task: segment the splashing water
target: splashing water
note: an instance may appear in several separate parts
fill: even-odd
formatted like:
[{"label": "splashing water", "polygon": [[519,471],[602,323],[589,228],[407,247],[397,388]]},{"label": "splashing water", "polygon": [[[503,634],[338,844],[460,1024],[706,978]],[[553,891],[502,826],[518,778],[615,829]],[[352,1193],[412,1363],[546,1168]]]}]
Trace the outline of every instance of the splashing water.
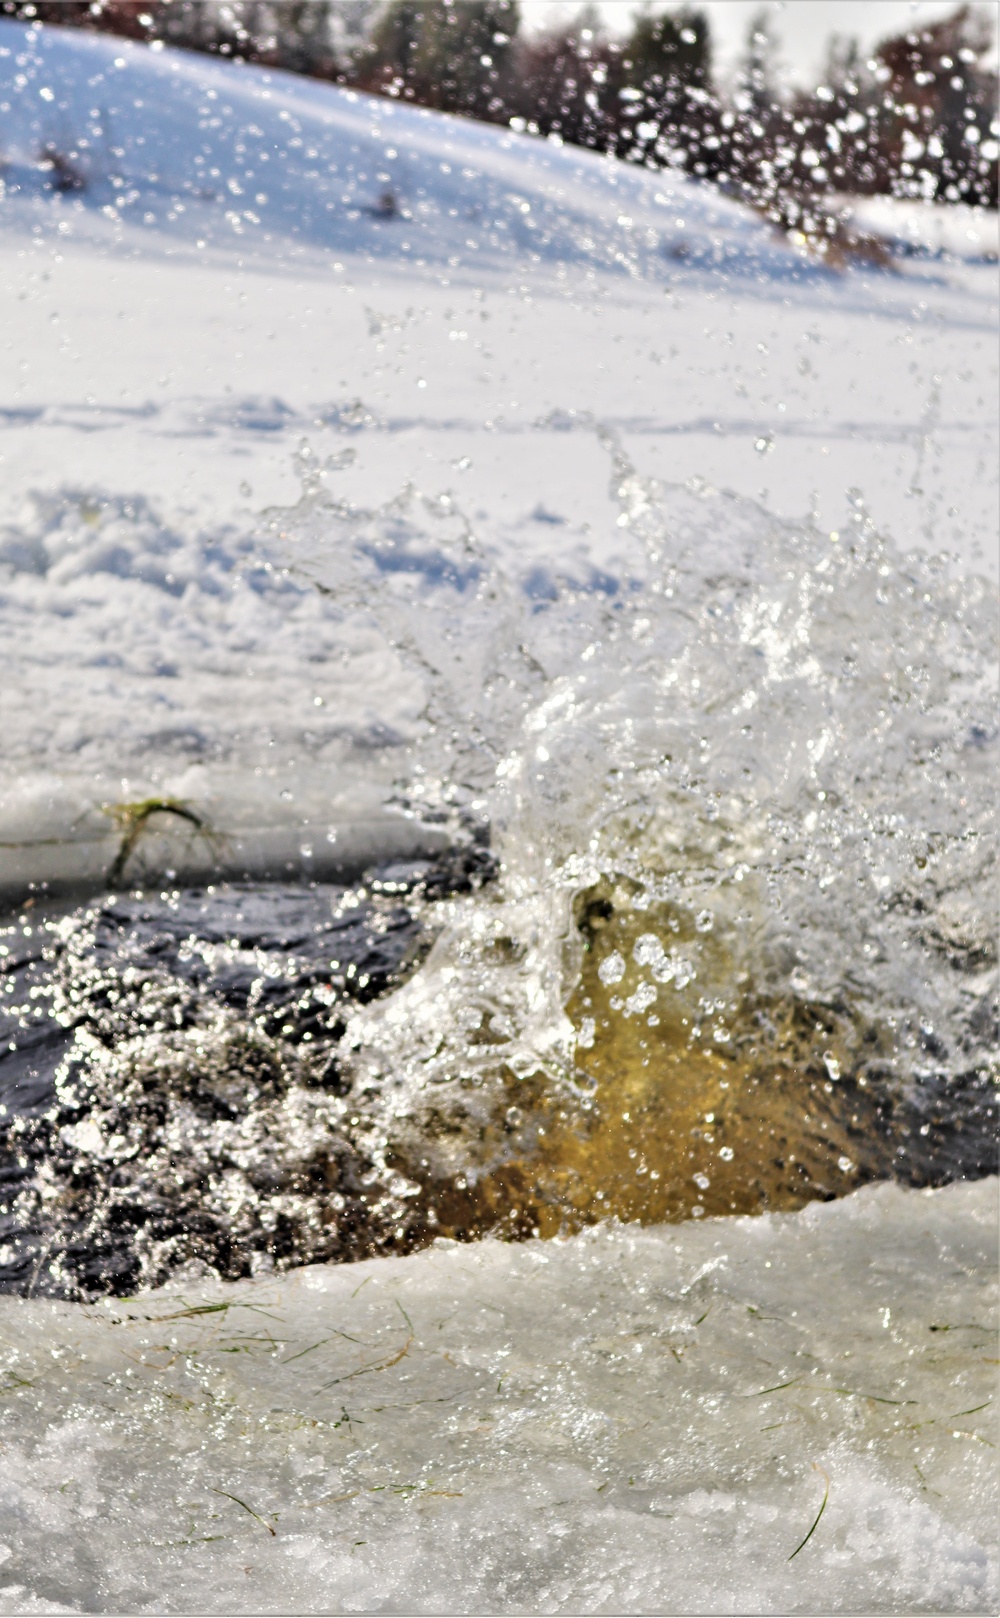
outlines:
[{"label": "splashing water", "polygon": [[[244,1080],[233,1110],[245,1149],[295,1168],[293,1234],[273,1240],[277,1188],[245,1170],[237,1199],[245,1237],[226,1250],[148,1246],[138,1276],[149,1281],[196,1256],[225,1274],[421,1244],[436,1235],[557,1233],[611,1214],[644,1221],[797,1206],[890,1175],[921,1185],[991,1172],[995,949],[985,902],[995,859],[989,767],[996,739],[992,595],[981,580],[954,581],[938,561],[897,555],[855,498],[850,529],[836,536],[779,521],[700,482],[668,488],[642,478],[609,432],[592,428],[610,461],[618,527],[607,541],[558,529],[546,549],[526,552],[516,530],[481,531],[448,494],[433,499],[411,488],[375,511],[339,504],[310,467],[297,506],[267,513],[256,544],[285,577],[317,591],[348,645],[377,643],[406,678],[416,724],[395,749],[395,803],[415,816],[492,829],[496,880],[417,892],[405,925],[424,939],[376,998],[333,995],[303,1078],[301,1035],[289,1024],[267,1025],[255,990],[221,1015],[216,984],[201,982],[196,1046],[204,1071],[246,1069],[246,1039],[268,1041],[269,1080]],[[89,1233],[108,1225],[115,1165],[104,1125],[91,1140],[82,1112],[120,1086],[124,1025],[110,1042],[76,1034],[73,1169],[49,1170],[48,1208],[56,1222],[85,1159],[95,1190],[85,1199]],[[161,1089],[167,1042],[142,977],[125,1018],[131,1088]],[[234,1143],[174,1108],[160,1158],[190,1162],[222,1193]],[[77,912],[51,934],[63,1026],[79,989],[95,921]],[[325,1129],[352,1168],[309,1172],[302,1140]],[[385,874],[348,897],[378,910]],[[275,1085],[299,1123],[275,1122]],[[353,1233],[346,1247],[330,1236],[346,1220]]]},{"label": "splashing water", "polygon": [[[390,1000],[360,1011],[347,1030],[360,1082],[392,1100],[401,1155],[441,1176],[532,1178],[532,1163],[559,1164],[527,1197],[574,1221],[606,1208],[645,1216],[752,1207],[835,1193],[890,1166],[921,1179],[990,1163],[982,1138],[944,1145],[961,1112],[983,1108],[990,1041],[993,947],[982,895],[993,860],[988,758],[997,728],[988,681],[991,601],[983,585],[950,581],[935,563],[896,557],[855,498],[851,532],[835,537],[776,524],[757,509],[704,487],[664,489],[641,478],[609,435],[599,435],[611,459],[623,546],[613,565],[504,566],[455,511],[410,495],[368,518],[307,502],[287,525],[299,568],[343,601],[372,602],[383,633],[424,673],[427,728],[402,789],[411,802],[459,802],[492,822],[503,876],[488,896],[454,907],[425,969]],[[504,1194],[494,1192],[485,1219],[496,1219]],[[537,1131],[561,1137],[554,1154]]]}]

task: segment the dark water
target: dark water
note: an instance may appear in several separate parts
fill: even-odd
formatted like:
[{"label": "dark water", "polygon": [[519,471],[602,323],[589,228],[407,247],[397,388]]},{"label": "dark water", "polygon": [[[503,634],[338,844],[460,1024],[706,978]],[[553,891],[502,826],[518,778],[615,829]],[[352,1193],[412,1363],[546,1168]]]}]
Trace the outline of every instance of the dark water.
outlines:
[{"label": "dark water", "polygon": [[[700,1055],[667,1020],[650,1051],[648,1028],[612,1018],[583,1060],[589,1077],[575,1110],[540,1078],[466,1112],[401,1114],[352,1067],[351,1015],[418,971],[454,895],[477,893],[495,872],[489,851],[472,846],[438,861],[382,867],[352,888],[227,885],[170,892],[109,895],[77,908],[24,911],[4,929],[1,968],[0,1288],[27,1294],[81,1297],[130,1291],[180,1273],[236,1277],[294,1265],[411,1250],[438,1235],[557,1233],[610,1215],[645,1221],[797,1205],[888,1176],[919,1186],[984,1175],[995,1169],[995,1094],[983,1070],[959,1068],[929,1048],[924,1084],[902,1091],[881,1059],[877,1034],[852,1022],[842,1006],[745,1004],[726,1055]],[[597,937],[627,950],[636,924],[603,894],[582,894],[574,912],[585,961],[568,1010],[600,1009]],[[695,1157],[717,1141],[729,1142],[699,1190]]]},{"label": "dark water", "polygon": [[394,1244],[397,1223],[384,1172],[354,1136],[359,1125],[337,1053],[349,1012],[399,983],[419,962],[433,936],[423,917],[436,899],[479,883],[492,867],[488,851],[474,846],[437,861],[383,866],[356,888],[221,885],[166,893],[113,895],[74,909],[24,912],[4,930],[0,988],[0,1184],[0,1288],[36,1294],[77,1295],[127,1290],[195,1263],[234,1277],[265,1263],[355,1258]]}]

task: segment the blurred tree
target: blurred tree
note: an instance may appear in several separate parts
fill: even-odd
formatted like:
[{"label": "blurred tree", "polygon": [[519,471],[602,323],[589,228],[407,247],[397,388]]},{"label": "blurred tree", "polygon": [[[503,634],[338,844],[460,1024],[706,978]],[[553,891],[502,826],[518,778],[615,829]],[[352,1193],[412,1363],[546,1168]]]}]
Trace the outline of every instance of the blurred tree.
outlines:
[{"label": "blurred tree", "polygon": [[876,186],[900,194],[997,205],[996,121],[997,75],[983,60],[992,46],[995,32],[983,10],[963,4],[947,18],[886,40],[876,50],[875,77],[882,89],[878,113]]},{"label": "blurred tree", "polygon": [[712,84],[710,27],[705,15],[686,6],[675,12],[654,14],[646,10],[638,16],[626,46],[623,64],[625,86],[619,93],[621,104],[616,149],[620,154],[658,167],[667,162],[705,176],[717,171],[719,109]]},{"label": "blurred tree", "polygon": [[257,6],[254,10],[270,12],[268,22],[275,39],[274,58],[276,65],[295,72],[328,78],[334,75],[337,65],[333,51],[332,14],[337,8],[330,0],[272,0],[268,7]]},{"label": "blurred tree", "polygon": [[412,86],[424,17],[424,0],[393,0],[378,17],[372,33],[370,47],[362,59],[362,70],[367,66],[379,71],[390,85],[401,83]]},{"label": "blurred tree", "polygon": [[428,80],[438,86],[441,106],[484,117],[504,110],[513,41],[518,31],[520,18],[517,0],[466,0],[460,5],[443,0],[429,9],[422,32],[416,67]]},{"label": "blurred tree", "polygon": [[595,6],[585,6],[571,23],[525,42],[519,49],[517,79],[514,97],[522,125],[544,136],[556,136],[569,143],[604,149],[613,148],[621,120],[621,93],[626,87],[622,48],[606,38]]},{"label": "blurred tree", "polygon": [[697,87],[703,89],[711,88],[711,44],[709,24],[704,15],[685,6],[676,12],[653,14],[646,10],[638,15],[627,46],[627,64],[628,82],[650,98],[661,96],[675,88]]},{"label": "blurred tree", "polygon": [[777,222],[785,223],[784,210],[778,207],[776,200],[787,183],[786,169],[796,141],[791,120],[779,92],[778,50],[766,9],[758,9],[749,20],[744,50],[738,62],[734,93],[721,118],[721,140],[716,173],[725,189],[749,202]]},{"label": "blurred tree", "polygon": [[403,95],[427,105],[489,119],[507,116],[514,45],[520,22],[518,0],[391,0],[376,21],[368,49],[361,53],[354,73],[357,82],[393,95]]},{"label": "blurred tree", "polygon": [[348,51],[357,46],[365,23],[375,9],[375,0],[2,0],[0,11],[23,19],[84,28],[142,40],[160,39],[174,46],[259,62],[318,77],[330,78],[343,68]]},{"label": "blurred tree", "polygon": [[147,25],[141,20],[150,8],[139,0],[106,0],[92,5],[89,0],[5,0],[0,9],[5,15],[14,16],[27,21],[36,20],[44,24],[59,24],[111,32],[123,37],[141,38],[150,37]]},{"label": "blurred tree", "polygon": [[744,51],[738,67],[737,87],[733,105],[744,115],[765,125],[780,100],[778,89],[778,51],[767,11],[761,7],[749,22]]},{"label": "blurred tree", "polygon": [[[240,59],[258,60],[260,56],[260,42],[267,39],[267,7],[253,3],[220,4],[207,0],[173,0],[169,5],[160,0],[157,4],[142,6],[140,10],[147,37],[155,37],[177,46]],[[114,31],[113,5],[101,5],[100,24]]]}]

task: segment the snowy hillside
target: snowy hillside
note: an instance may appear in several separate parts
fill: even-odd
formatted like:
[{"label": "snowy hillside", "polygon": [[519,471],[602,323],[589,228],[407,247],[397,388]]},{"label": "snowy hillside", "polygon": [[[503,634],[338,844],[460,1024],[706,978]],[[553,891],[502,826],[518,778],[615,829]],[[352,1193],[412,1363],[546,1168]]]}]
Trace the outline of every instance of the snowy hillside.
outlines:
[{"label": "snowy hillside", "polygon": [[50,215],[53,182],[62,187],[59,219],[65,232],[90,211],[122,225],[153,227],[201,247],[239,243],[254,253],[310,249],[443,268],[512,269],[514,265],[575,263],[661,278],[685,264],[720,267],[737,276],[808,274],[802,258],[745,211],[681,177],[645,172],[571,148],[288,76],[226,66],[201,57],[57,29],[36,29],[0,22],[0,143],[7,196],[33,221]]}]

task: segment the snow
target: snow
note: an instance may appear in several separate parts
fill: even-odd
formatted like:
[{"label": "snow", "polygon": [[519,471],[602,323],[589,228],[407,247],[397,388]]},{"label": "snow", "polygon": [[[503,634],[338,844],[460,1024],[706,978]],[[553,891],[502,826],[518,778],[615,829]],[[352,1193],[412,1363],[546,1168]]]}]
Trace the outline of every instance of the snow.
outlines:
[{"label": "snow", "polygon": [[866,230],[871,230],[887,238],[905,252],[951,257],[955,259],[996,261],[999,245],[997,211],[964,204],[943,207],[918,200],[879,196],[861,198],[844,196],[836,199],[838,210]]},{"label": "snow", "polygon": [[[173,1612],[985,1612],[997,1602],[994,1331],[997,1189],[995,1180],[918,1195],[883,1186],[794,1216],[712,1221],[644,1232],[610,1225],[561,1243],[441,1245],[415,1257],[325,1268],[224,1288],[192,1283],[87,1310],[38,1301],[0,1300],[5,1409],[3,1610]],[[810,1541],[795,1553],[827,1499]]]},{"label": "snow", "polygon": [[[802,259],[743,210],[673,179],[461,120],[279,74],[241,73],[205,58],[45,30],[31,34],[11,23],[2,32],[11,66],[0,131],[9,166],[5,181],[26,219],[51,210],[39,154],[55,148],[87,185],[87,206],[116,222],[157,227],[182,241],[230,247],[234,236],[249,249],[309,249],[445,267],[475,258],[493,266],[580,260],[637,276],[657,260],[727,267],[736,275],[809,275]],[[65,225],[79,212],[70,189]]]},{"label": "snow", "polygon": [[[0,20],[0,340],[8,361],[0,389],[1,888],[94,883],[115,857],[112,805],[161,794],[194,806],[247,871],[331,875],[460,834],[455,808],[490,818],[505,875],[495,894],[454,903],[428,962],[402,990],[358,1013],[348,1037],[392,1124],[481,1080],[494,1048],[469,1043],[470,1016],[486,1005],[514,1071],[569,1072],[594,1030],[566,1013],[570,897],[625,868],[646,904],[633,947],[600,963],[627,1030],[654,1026],[651,994],[725,997],[735,967],[807,1001],[847,992],[899,1031],[898,1072],[918,1084],[928,1038],[972,1065],[989,1041],[994,658],[997,503],[996,271],[954,239],[969,224],[943,209],[883,223],[945,253],[830,274],[705,187],[533,139],[203,58]],[[994,1274],[995,1181],[923,1195],[884,1186],[791,1216],[596,1230],[560,1243],[482,1244],[220,1288],[205,1277],[107,1309],[0,1300],[8,1421],[0,1604],[8,1610],[417,1610],[982,1611],[996,1601],[995,1472],[984,1295]],[[203,878],[204,844],[163,835],[148,856],[167,881]],[[55,193],[39,152],[76,149],[85,189]],[[669,902],[692,923],[683,960],[654,912]],[[232,1305],[212,1315],[179,1313],[206,1298]]]},{"label": "snow", "polygon": [[[611,430],[646,478],[736,493],[791,521],[810,513],[820,533],[848,527],[851,489],[861,489],[875,524],[901,548],[952,552],[960,572],[994,568],[997,491],[993,434],[992,272],[968,268],[955,283],[891,278],[866,290],[857,274],[817,282],[810,302],[775,297],[771,282],[713,280],[585,286],[448,285],[357,260],[344,275],[156,258],[152,241],[136,258],[98,252],[94,243],[16,237],[0,248],[12,382],[0,414],[0,547],[10,566],[0,613],[23,647],[22,671],[4,690],[7,768],[35,782],[26,798],[4,785],[4,823],[23,822],[59,778],[57,828],[66,831],[97,800],[193,790],[188,771],[215,763],[248,773],[303,757],[303,742],[367,773],[374,738],[411,738],[420,695],[364,628],[333,628],[335,611],[288,573],[288,547],[262,531],[268,508],[295,506],[306,465],[325,466],[324,487],[342,504],[374,512],[410,487],[432,500],[446,494],[488,547],[515,560],[526,544],[540,558],[567,539],[599,552],[616,540],[619,512],[598,430]],[[865,380],[859,381],[855,344],[863,333]],[[29,678],[37,700],[22,700],[20,678]]]}]

